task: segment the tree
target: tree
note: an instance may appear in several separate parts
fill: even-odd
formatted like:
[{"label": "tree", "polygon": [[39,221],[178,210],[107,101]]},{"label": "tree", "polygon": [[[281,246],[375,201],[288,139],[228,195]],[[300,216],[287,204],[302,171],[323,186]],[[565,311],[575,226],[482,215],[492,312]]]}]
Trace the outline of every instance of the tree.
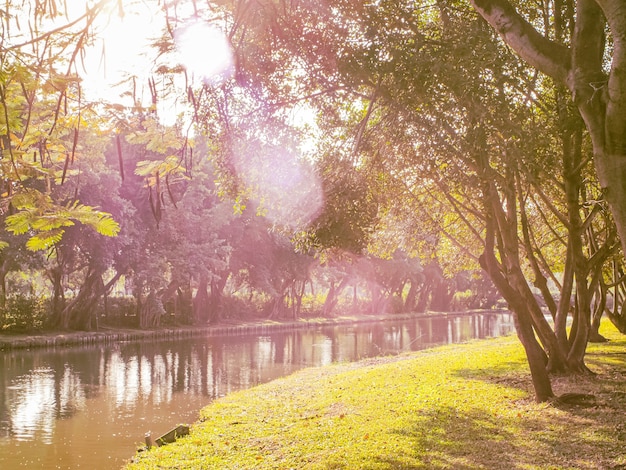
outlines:
[{"label": "tree", "polygon": [[251,291],[255,291],[269,297],[266,307],[268,318],[286,317],[291,307],[290,318],[297,318],[300,313],[301,302],[306,283],[310,281],[310,269],[314,259],[307,254],[296,252],[290,239],[283,233],[276,230],[267,218],[254,215],[254,208],[248,207],[239,220],[239,235],[232,239],[232,253],[229,265],[236,284],[244,285]]},{"label": "tree", "polygon": [[626,252],[626,148],[626,22],[626,4],[619,0],[569,0],[545,4],[546,12],[551,11],[550,21],[529,21],[530,14],[539,18],[535,8],[522,4],[517,8],[507,0],[469,0],[476,10],[500,35],[503,40],[525,61],[560,84],[566,86],[585,124],[593,145],[593,159],[603,195],[611,209],[624,252]]},{"label": "tree", "polygon": [[[29,5],[8,5],[0,14],[5,27],[1,31],[0,64],[0,134],[2,157],[0,168],[2,179],[2,206],[10,205],[14,212],[6,220],[9,230],[18,235],[30,230],[32,235],[26,246],[34,250],[45,249],[61,239],[66,227],[78,222],[87,224],[104,234],[115,235],[119,229],[109,215],[74,200],[60,203],[50,197],[51,186],[58,182],[62,185],[71,173],[70,165],[80,153],[81,126],[85,127],[82,111],[80,80],[77,73],[77,62],[89,40],[95,20],[104,10],[107,2],[101,1],[87,7],[81,16],[58,25],[58,20],[63,16],[59,9],[64,2],[50,1],[33,8]],[[28,30],[20,25],[20,18],[28,16]]]},{"label": "tree", "polygon": [[180,286],[186,284],[182,281],[187,279],[187,284],[194,288],[196,292],[192,302],[192,316],[194,324],[213,323],[220,319],[221,293],[228,274],[227,268],[231,250],[227,237],[222,238],[223,228],[228,225],[233,217],[232,205],[219,201],[212,179],[212,170],[206,155],[200,155],[201,162],[196,166],[193,179],[189,183],[180,200],[165,215],[161,229],[167,233],[167,238],[171,240],[170,249],[167,257],[171,266],[171,277],[174,284]]},{"label": "tree", "polygon": [[[422,10],[404,2],[387,2],[374,6],[341,2],[332,9],[310,9],[303,3],[259,2],[237,11],[237,31],[232,35],[245,85],[254,89],[268,107],[304,100],[319,111],[321,133],[338,142],[336,158],[350,163],[357,170],[368,168],[385,189],[397,184],[399,188],[391,193],[401,205],[413,195],[436,201],[444,212],[438,217],[449,235],[488,272],[517,315],[519,336],[526,349],[538,400],[547,400],[553,396],[548,370],[584,371],[584,348],[588,337],[590,312],[587,280],[602,262],[595,262],[611,250],[610,235],[593,265],[582,254],[583,227],[589,227],[594,218],[583,221],[578,213],[582,189],[580,173],[587,161],[580,134],[566,126],[560,140],[541,140],[539,129],[558,129],[559,118],[569,127],[569,117],[556,113],[557,100],[550,101],[551,85],[518,61],[496,42],[482,21],[472,21],[469,10],[447,8],[443,2]],[[576,324],[567,342],[558,337],[544,318],[542,307],[529,282],[532,274],[547,302],[556,311],[545,279],[554,277],[553,253],[565,253],[571,240],[570,253],[578,289]],[[551,184],[549,198],[540,186],[547,181],[558,181],[566,168],[566,192]],[[553,230],[557,242],[541,247],[541,233]],[[562,308],[569,307],[568,286],[562,286]],[[298,88],[294,88],[291,81],[304,64],[306,72],[298,75]],[[269,74],[254,73],[273,63]],[[544,213],[547,229],[538,230]],[[559,203],[549,204],[553,194]],[[463,236],[455,229],[464,225]],[[542,161],[534,155],[550,156]]]}]

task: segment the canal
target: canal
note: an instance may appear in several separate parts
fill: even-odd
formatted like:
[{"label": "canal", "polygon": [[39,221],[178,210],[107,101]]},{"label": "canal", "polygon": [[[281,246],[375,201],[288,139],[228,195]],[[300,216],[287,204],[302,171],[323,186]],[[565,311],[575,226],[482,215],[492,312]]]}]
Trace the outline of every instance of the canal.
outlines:
[{"label": "canal", "polygon": [[112,469],[121,467],[143,442],[145,433],[150,431],[155,438],[178,424],[195,422],[200,409],[216,398],[290,374],[302,368],[427,348],[436,345],[507,334],[514,329],[512,316],[501,311],[419,318],[272,332],[260,335],[216,336],[170,341],[121,342],[115,345],[8,351],[0,353],[0,468],[57,469]]}]

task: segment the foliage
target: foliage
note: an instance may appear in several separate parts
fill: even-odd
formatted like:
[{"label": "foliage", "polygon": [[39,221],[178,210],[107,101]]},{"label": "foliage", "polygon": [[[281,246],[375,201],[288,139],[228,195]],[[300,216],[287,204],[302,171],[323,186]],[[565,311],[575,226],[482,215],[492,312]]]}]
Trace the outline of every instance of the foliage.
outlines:
[{"label": "foliage", "polygon": [[[77,59],[84,53],[95,19],[104,12],[107,3],[102,1],[89,5],[78,19],[63,24],[59,10],[64,3],[52,1],[33,6],[28,3],[10,4],[2,13],[5,26],[1,31],[3,48],[0,52],[0,131],[3,158],[0,169],[3,179],[1,200],[4,210],[10,203],[12,214],[7,220],[9,230],[18,234],[33,231],[27,247],[32,250],[44,250],[59,242],[66,227],[78,222],[87,224],[106,236],[115,236],[120,229],[109,215],[75,201],[70,202],[54,200],[53,186],[61,186],[79,173],[71,167],[81,157],[85,146],[83,131],[91,125],[83,118],[90,113],[88,108],[83,111],[80,80],[75,70]],[[20,17],[29,27],[20,25]]]},{"label": "foliage", "polygon": [[[565,90],[582,120],[592,144],[593,162],[600,185],[603,189],[602,199],[610,209],[623,248],[626,252],[626,189],[623,184],[626,174],[620,163],[625,159],[626,149],[623,124],[626,113],[626,102],[621,98],[626,87],[626,76],[621,69],[626,56],[626,45],[623,40],[623,34],[626,28],[625,14],[626,6],[623,2],[589,2],[585,0],[569,0],[555,5],[554,21],[546,16],[536,14],[536,9],[525,2],[511,4],[507,1],[480,0],[471,2],[475,9],[501,37],[505,43],[524,60]],[[564,135],[574,135],[564,126]],[[557,95],[557,105],[563,106],[563,101],[559,102]]]},{"label": "foliage", "polygon": [[335,161],[331,157],[317,163],[323,182],[324,206],[321,212],[307,227],[307,235],[299,238],[302,250],[314,248],[318,251],[330,248],[337,248],[358,254],[364,252],[376,227],[378,212],[377,196],[365,170],[359,168],[346,161]]},{"label": "foliage", "polygon": [[78,222],[90,227],[102,235],[112,237],[117,235],[120,230],[119,224],[107,213],[95,209],[89,206],[75,202],[62,206],[54,204],[51,197],[37,192],[26,192],[15,195],[12,199],[12,204],[18,212],[6,218],[7,229],[14,234],[18,235],[33,231],[34,233],[26,243],[27,248],[33,251],[45,250],[60,242],[67,227],[71,226]]},{"label": "foliage", "polygon": [[[609,269],[605,261],[619,257],[614,225],[591,165],[593,148],[572,103],[560,88],[515,57],[464,1],[443,1],[421,6],[401,0],[359,5],[346,0],[314,7],[307,1],[223,2],[210,6],[182,0],[162,5],[167,27],[156,44],[155,74],[150,80],[152,105],[143,109],[137,99],[131,108],[86,103],[75,66],[93,32],[95,17],[105,18],[114,9],[104,1],[92,3],[76,22],[63,21],[58,2],[48,2],[31,11],[33,31],[17,26],[14,12],[27,13],[29,2],[8,7],[0,57],[0,132],[2,139],[2,216],[10,232],[28,237],[28,249],[48,249],[49,256],[39,268],[51,281],[52,314],[65,326],[90,327],[90,308],[123,276],[145,326],[157,326],[166,305],[180,321],[218,321],[220,309],[237,290],[256,300],[264,299],[267,315],[299,315],[308,288],[319,290],[309,298],[325,297],[323,315],[331,315],[348,286],[358,293],[351,305],[377,311],[448,309],[465,276],[491,253],[491,274],[502,291],[520,297],[535,283],[555,321],[560,348],[546,347],[552,367],[563,368],[553,351],[563,349],[571,367],[584,370],[582,343],[593,303],[599,318],[612,294],[621,306],[620,268]],[[174,57],[176,31],[192,20],[223,28],[233,55],[234,70],[215,79],[197,77]],[[163,124],[156,101],[174,99],[189,105],[173,125]],[[554,28],[557,42],[568,36],[544,17],[532,15],[534,7],[519,5],[536,28]],[[477,282],[470,286],[480,305],[494,303],[493,294]],[[535,329],[544,319],[534,295],[518,303],[533,311]],[[575,279],[574,329],[566,330],[570,292]],[[15,246],[6,247],[2,275],[18,268],[7,261]],[[63,23],[38,37],[48,20]],[[553,341],[553,331],[538,331],[543,343]],[[562,288],[560,305],[547,284]],[[94,238],[89,228],[109,237]]]},{"label": "foliage", "polygon": [[[485,268],[520,320],[520,337],[527,348],[539,389],[537,399],[548,399],[552,394],[545,366],[552,370],[585,371],[584,352],[589,331],[594,274],[617,246],[609,220],[582,210],[588,201],[602,199],[589,167],[591,150],[573,103],[566,99],[558,85],[546,80],[505,48],[483,21],[461,2],[439,2],[419,8],[403,1],[355,6],[351,1],[311,8],[308,2],[291,2],[280,7],[268,0],[247,4],[224,2],[217,11],[202,12],[207,15],[224,15],[239,66],[238,79],[228,84],[228,99],[248,110],[257,102],[259,109],[278,110],[266,117],[276,123],[299,102],[314,111],[319,137],[316,144],[318,170],[324,190],[325,206],[307,234],[295,237],[306,248],[340,248],[356,251],[378,249],[388,257],[395,245],[444,267],[450,277],[467,269]],[[432,308],[448,309],[455,289],[444,276],[431,276],[429,288],[422,289],[416,305],[426,309],[432,292],[438,293]],[[375,310],[385,309],[395,290],[381,282],[370,282],[372,305]],[[234,133],[225,125],[222,133],[238,143],[251,132],[258,142],[260,130],[238,125]],[[531,288],[535,283],[555,320],[554,329],[548,324]],[[576,286],[573,329],[565,329],[574,278]],[[559,305],[548,287],[548,279],[562,288]],[[545,28],[560,27],[539,16],[532,23]],[[337,286],[331,284],[328,292],[345,287],[346,278]],[[555,272],[565,271],[562,283]]]},{"label": "foliage", "polygon": [[47,319],[49,307],[49,302],[44,298],[30,295],[16,294],[7,298],[4,307],[0,307],[0,331],[14,333],[29,333],[43,330],[47,325]]}]

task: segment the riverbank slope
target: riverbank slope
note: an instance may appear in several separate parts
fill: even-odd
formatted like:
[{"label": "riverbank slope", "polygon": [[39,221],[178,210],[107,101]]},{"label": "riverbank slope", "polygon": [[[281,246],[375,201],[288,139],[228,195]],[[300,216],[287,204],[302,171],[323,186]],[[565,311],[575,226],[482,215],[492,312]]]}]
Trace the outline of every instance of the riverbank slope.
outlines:
[{"label": "riverbank slope", "polygon": [[596,376],[554,378],[555,393],[579,392],[595,395],[595,400],[578,405],[534,404],[529,375],[522,348],[514,336],[443,347],[412,353],[304,370],[286,378],[227,396],[206,407],[189,435],[172,444],[141,453],[126,470],[219,468],[224,469],[420,469],[619,469],[626,468],[626,429],[623,418],[626,405],[626,339],[609,324],[603,324],[602,332],[611,342],[590,345],[586,361]]}]

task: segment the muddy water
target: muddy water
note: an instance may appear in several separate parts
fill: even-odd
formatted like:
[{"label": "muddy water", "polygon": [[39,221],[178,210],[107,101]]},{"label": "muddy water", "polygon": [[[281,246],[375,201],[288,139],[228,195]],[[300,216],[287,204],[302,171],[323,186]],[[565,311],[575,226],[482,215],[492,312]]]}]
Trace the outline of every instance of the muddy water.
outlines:
[{"label": "muddy water", "polygon": [[425,348],[437,344],[457,342],[509,333],[513,328],[511,315],[504,313],[488,313],[404,320],[279,332],[261,335],[219,336],[171,341],[124,343],[114,345],[0,352],[0,469],[26,468],[31,469],[109,469],[121,467],[142,443],[146,431],[157,437],[177,424],[194,422],[200,409],[214,399],[291,373],[301,368]]}]

